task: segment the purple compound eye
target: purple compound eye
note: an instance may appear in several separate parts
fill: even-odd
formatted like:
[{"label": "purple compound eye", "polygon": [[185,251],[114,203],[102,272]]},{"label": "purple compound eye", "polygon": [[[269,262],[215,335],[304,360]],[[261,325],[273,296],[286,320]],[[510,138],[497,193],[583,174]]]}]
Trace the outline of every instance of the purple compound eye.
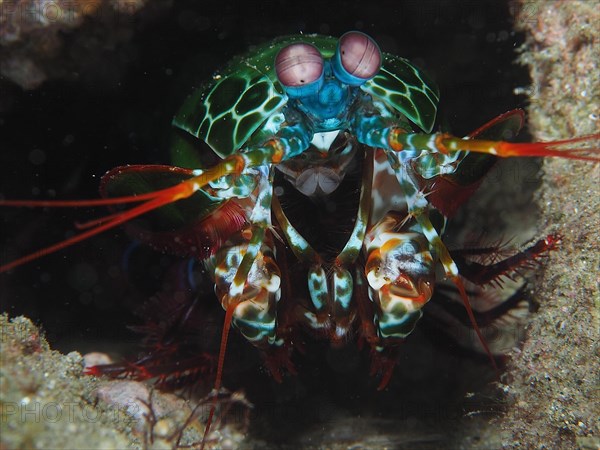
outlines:
[{"label": "purple compound eye", "polygon": [[334,65],[334,70],[339,78],[343,81],[350,80],[355,80],[347,84],[357,85],[374,77],[378,72],[381,66],[382,56],[379,48],[373,39],[363,33],[355,31],[351,31],[343,35],[339,40],[336,58],[339,58],[339,66]]},{"label": "purple compound eye", "polygon": [[278,79],[284,87],[299,87],[307,85],[320,79],[323,73],[324,64],[322,55],[316,47],[306,43],[296,43],[287,46],[280,51],[276,57],[275,62],[275,68]]}]

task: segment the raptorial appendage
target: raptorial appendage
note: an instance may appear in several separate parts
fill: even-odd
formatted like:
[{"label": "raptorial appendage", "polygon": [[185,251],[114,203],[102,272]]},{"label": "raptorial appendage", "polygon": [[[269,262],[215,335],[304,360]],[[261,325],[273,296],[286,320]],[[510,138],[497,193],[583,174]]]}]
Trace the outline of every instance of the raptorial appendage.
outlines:
[{"label": "raptorial appendage", "polygon": [[389,213],[369,231],[365,239],[365,246],[368,255],[365,267],[365,273],[369,286],[369,296],[376,306],[376,321],[378,334],[384,343],[388,339],[403,339],[409,335],[422,315],[421,309],[431,298],[435,281],[435,262],[426,239],[421,233],[410,231],[411,222],[397,213]]},{"label": "raptorial appendage", "polygon": [[233,301],[237,303],[233,315],[233,322],[247,340],[257,347],[264,349],[277,344],[276,329],[276,319],[277,303],[281,297],[281,273],[276,263],[271,238],[265,239],[253,260],[240,292],[232,294],[232,287],[237,274],[241,269],[242,263],[250,245],[251,228],[247,228],[233,237],[218,251],[209,264],[214,267],[215,291],[220,302],[224,309],[228,308]]}]

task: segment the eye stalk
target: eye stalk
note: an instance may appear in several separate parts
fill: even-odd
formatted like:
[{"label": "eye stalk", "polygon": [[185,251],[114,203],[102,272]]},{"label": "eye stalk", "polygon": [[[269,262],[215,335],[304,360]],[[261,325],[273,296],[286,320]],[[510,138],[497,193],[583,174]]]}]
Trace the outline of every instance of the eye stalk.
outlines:
[{"label": "eye stalk", "polygon": [[305,43],[296,43],[284,47],[277,55],[275,59],[275,68],[278,79],[283,86],[288,96],[292,98],[297,98],[314,95],[319,91],[323,83],[324,77],[324,63],[322,55],[317,48],[312,45]]},{"label": "eye stalk", "polygon": [[335,55],[332,59],[333,72],[338,80],[350,86],[360,86],[372,78],[379,72],[381,65],[382,57],[380,49],[374,40],[366,34],[356,31],[352,31],[344,34],[339,40]]}]

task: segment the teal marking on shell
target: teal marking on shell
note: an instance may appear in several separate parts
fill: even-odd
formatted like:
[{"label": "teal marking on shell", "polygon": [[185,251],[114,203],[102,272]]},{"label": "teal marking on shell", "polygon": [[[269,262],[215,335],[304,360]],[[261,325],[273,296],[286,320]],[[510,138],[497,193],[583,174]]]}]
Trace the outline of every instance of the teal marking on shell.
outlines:
[{"label": "teal marking on shell", "polygon": [[341,268],[336,268],[333,274],[333,286],[334,304],[341,307],[345,311],[349,309],[353,291],[353,282],[352,277],[348,270]]},{"label": "teal marking on shell", "polygon": [[310,297],[313,304],[318,311],[322,310],[328,303],[328,298],[327,277],[325,272],[321,265],[310,267],[308,274],[308,285]]},{"label": "teal marking on shell", "polygon": [[209,183],[210,187],[215,190],[214,195],[218,198],[228,199],[233,197],[244,198],[249,197],[256,188],[258,181],[255,173],[246,173],[238,176],[234,176],[228,175]]},{"label": "teal marking on shell", "polygon": [[385,339],[388,338],[405,338],[412,333],[418,321],[422,316],[422,311],[420,310],[410,312],[396,311],[385,314],[383,318],[380,318],[377,329],[380,336]]},{"label": "teal marking on shell", "polygon": [[[271,116],[280,112],[288,100],[276,76],[274,65],[275,57],[281,48],[295,42],[307,42],[317,47],[325,59],[333,57],[338,42],[338,38],[318,35],[297,35],[279,38],[259,46],[244,55],[236,57],[221,73],[215,74],[212,81],[191,94],[173,120],[173,125],[203,140],[221,157],[227,157],[245,145]],[[361,87],[365,92],[383,100],[426,132],[430,132],[434,124],[439,98],[437,86],[419,69],[403,58],[383,53],[383,67],[374,78]]]},{"label": "teal marking on shell", "polygon": [[262,342],[266,342],[270,344],[274,343],[276,338],[275,334],[276,320],[275,308],[265,307],[265,304],[255,304],[250,301],[242,303],[236,310],[233,320],[234,325],[239,329],[246,339],[255,344],[259,344]]}]

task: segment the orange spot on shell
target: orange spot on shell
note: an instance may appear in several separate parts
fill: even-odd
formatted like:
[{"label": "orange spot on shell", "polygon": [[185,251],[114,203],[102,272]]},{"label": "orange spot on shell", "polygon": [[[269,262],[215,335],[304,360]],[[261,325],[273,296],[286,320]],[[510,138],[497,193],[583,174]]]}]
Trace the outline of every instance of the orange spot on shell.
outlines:
[{"label": "orange spot on shell", "polygon": [[435,147],[443,154],[448,154],[449,152],[448,148],[446,146],[443,141],[447,138],[451,136],[450,135],[443,133],[445,134],[440,134],[436,136],[435,141]]},{"label": "orange spot on shell", "polygon": [[388,141],[389,139],[389,144],[391,149],[397,152],[401,152],[404,148],[403,144],[399,142],[399,136],[406,133],[402,130],[398,128],[394,128],[391,132]]}]

